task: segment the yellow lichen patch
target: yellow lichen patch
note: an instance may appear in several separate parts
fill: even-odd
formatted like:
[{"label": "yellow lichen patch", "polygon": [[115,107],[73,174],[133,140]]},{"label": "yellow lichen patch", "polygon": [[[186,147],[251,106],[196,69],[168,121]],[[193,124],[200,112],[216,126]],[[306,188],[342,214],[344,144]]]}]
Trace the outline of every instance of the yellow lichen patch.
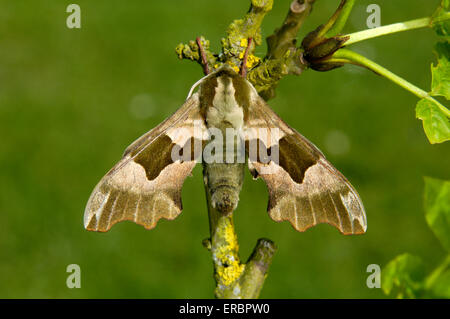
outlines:
[{"label": "yellow lichen patch", "polygon": [[240,41],[240,47],[244,48],[243,49],[243,51],[242,49],[239,55],[239,59],[243,59],[243,58],[245,54],[246,49],[248,45],[248,40],[246,38],[242,38]]},{"label": "yellow lichen patch", "polygon": [[[249,54],[247,57],[247,61],[246,66],[249,70],[250,69],[256,65],[260,63],[261,59],[258,57],[252,54]],[[240,41],[240,45],[244,50],[241,51],[239,55],[239,59],[243,59],[245,55],[245,48],[247,48],[248,44],[248,40],[246,38],[242,38]]]},{"label": "yellow lichen patch", "polygon": [[224,230],[224,238],[226,241],[228,245],[230,250],[231,250],[237,254],[237,253],[239,249],[237,238],[232,222],[226,224],[223,230]]},{"label": "yellow lichen patch", "polygon": [[244,48],[246,48],[248,45],[248,39],[246,38],[242,38],[240,41],[240,46]]},{"label": "yellow lichen patch", "polygon": [[[247,62],[246,64],[247,68],[251,68],[256,65],[260,63],[261,59],[260,58],[252,54],[247,56]],[[244,58],[245,52],[241,52],[241,55],[240,53],[239,57],[241,60]]]},{"label": "yellow lichen patch", "polygon": [[226,63],[231,66],[236,73],[239,73],[240,68],[233,63],[234,62],[228,61]]},{"label": "yellow lichen patch", "polygon": [[228,261],[231,263],[227,264],[226,263],[227,267],[223,266],[217,268],[217,278],[218,282],[219,282],[226,286],[229,286],[238,279],[239,279],[243,271],[244,271],[245,265],[238,263],[240,262],[234,261]]},{"label": "yellow lichen patch", "polygon": [[217,281],[226,286],[230,285],[240,277],[244,269],[245,265],[242,265],[239,260],[238,251],[239,248],[237,239],[232,223],[226,223],[221,226],[221,231],[223,235],[224,245],[219,246],[219,248],[214,252],[215,258],[219,263],[219,267],[216,268],[216,277]]},{"label": "yellow lichen patch", "polygon": [[258,57],[254,55],[249,55],[247,59],[247,68],[251,69],[254,66],[260,63],[261,59]]}]

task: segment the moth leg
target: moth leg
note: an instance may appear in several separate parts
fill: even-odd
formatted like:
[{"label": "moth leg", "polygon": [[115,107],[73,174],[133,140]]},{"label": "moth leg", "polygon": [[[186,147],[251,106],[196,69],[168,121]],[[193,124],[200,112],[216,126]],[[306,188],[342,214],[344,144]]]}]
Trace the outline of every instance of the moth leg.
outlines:
[{"label": "moth leg", "polygon": [[243,60],[241,65],[240,74],[243,78],[245,78],[247,74],[247,63],[248,55],[253,39],[251,36],[249,39],[248,37],[248,44],[244,54]]},{"label": "moth leg", "polygon": [[198,45],[201,57],[204,74],[207,75],[210,73],[207,59],[205,51],[201,42],[201,41],[200,37],[197,37],[196,40],[197,45]]}]

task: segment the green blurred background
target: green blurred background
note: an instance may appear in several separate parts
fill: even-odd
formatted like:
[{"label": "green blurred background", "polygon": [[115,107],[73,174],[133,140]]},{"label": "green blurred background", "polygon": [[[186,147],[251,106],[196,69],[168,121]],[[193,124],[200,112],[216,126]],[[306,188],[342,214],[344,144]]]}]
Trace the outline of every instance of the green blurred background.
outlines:
[{"label": "green blurred background", "polygon": [[[1,0],[0,5],[0,127],[2,149],[0,153],[0,298],[211,298],[214,290],[213,269],[209,252],[200,243],[210,235],[200,165],[183,187],[183,212],[174,222],[162,221],[151,231],[130,222],[119,223],[107,234],[86,232],[83,227],[84,207],[95,184],[120,158],[127,145],[171,114],[182,104],[191,85],[202,76],[201,68],[193,63],[177,60],[174,50],[176,45],[202,35],[211,40],[212,48],[219,51],[221,38],[230,22],[247,12],[249,2],[240,0],[146,1],[78,0],[82,14],[82,29],[67,29],[66,22],[68,1],[47,1]],[[328,73],[306,72],[300,77],[287,77],[280,83],[276,98],[269,103],[282,118],[321,148],[331,162],[346,175],[361,195],[367,211],[368,232],[361,236],[344,236],[328,225],[321,225],[300,234],[287,223],[275,223],[266,214],[267,192],[262,180],[254,181],[247,175],[235,219],[243,260],[247,259],[259,237],[267,237],[275,241],[278,249],[262,292],[261,298],[383,298],[382,289],[368,289],[366,267],[370,264],[384,265],[399,253],[408,252],[424,257],[430,270],[444,257],[443,250],[425,223],[422,206],[423,176],[449,179],[450,145],[429,145],[414,111],[416,97],[372,73],[355,67],[346,67]],[[427,90],[431,82],[430,63],[435,59],[432,50],[436,38],[431,30],[419,30],[368,41],[353,48]],[[345,31],[350,32],[365,29],[367,4],[378,3],[381,7],[382,25],[430,15],[439,0],[359,0]],[[340,1],[320,0],[302,31],[301,36],[326,20]],[[263,37],[269,35],[284,19],[290,0],[278,0],[263,23]],[[81,289],[67,289],[66,284],[66,266],[79,263],[81,270]],[[262,57],[265,52],[265,44],[255,51]]]}]

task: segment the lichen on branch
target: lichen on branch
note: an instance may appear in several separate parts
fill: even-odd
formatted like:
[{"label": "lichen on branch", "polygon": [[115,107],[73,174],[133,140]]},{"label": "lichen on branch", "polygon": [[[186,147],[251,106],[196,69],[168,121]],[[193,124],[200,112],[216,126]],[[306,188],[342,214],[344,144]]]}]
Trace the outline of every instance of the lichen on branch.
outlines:
[{"label": "lichen on branch", "polygon": [[211,251],[214,267],[214,277],[216,281],[215,297],[222,299],[253,299],[258,298],[274,254],[276,250],[275,244],[271,241],[267,239],[259,239],[253,252],[248,260],[246,264],[241,263],[239,255],[239,246],[233,223],[233,214],[225,215],[211,206],[211,196],[205,180],[205,187],[207,199],[210,228],[210,238],[203,241],[204,245]]},{"label": "lichen on branch", "polygon": [[[226,37],[221,40],[222,51],[218,54],[210,52],[210,42],[203,37],[199,38],[206,54],[209,68],[214,71],[226,63],[238,72],[241,67],[244,55],[249,43],[248,38],[254,39],[249,47],[246,67],[248,68],[247,79],[251,82],[262,97],[267,100],[274,97],[276,87],[281,79],[288,74],[300,75],[307,66],[302,54],[302,49],[296,46],[297,35],[299,30],[306,18],[310,14],[314,0],[296,0],[292,1],[287,15],[282,25],[272,35],[267,38],[268,50],[265,58],[257,57],[254,53],[255,47],[262,44],[261,25],[265,16],[272,8],[274,0],[252,0],[249,11],[242,19],[234,20],[229,26],[226,33]],[[179,44],[175,50],[180,59],[187,59],[202,64],[201,56],[199,47],[194,40],[186,44]]]}]

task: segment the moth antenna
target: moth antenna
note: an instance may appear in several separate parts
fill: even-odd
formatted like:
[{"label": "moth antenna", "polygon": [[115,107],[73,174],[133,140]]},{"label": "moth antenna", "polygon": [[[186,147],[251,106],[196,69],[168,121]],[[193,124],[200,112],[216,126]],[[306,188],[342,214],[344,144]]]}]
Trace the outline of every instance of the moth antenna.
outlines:
[{"label": "moth antenna", "polygon": [[200,37],[197,37],[196,40],[197,45],[198,45],[201,57],[204,74],[207,75],[210,73],[209,68],[205,51],[201,42],[201,41]]},{"label": "moth antenna", "polygon": [[248,44],[246,49],[244,55],[240,71],[240,75],[245,78],[247,74],[247,63],[249,51],[252,43],[253,39],[254,38],[250,37],[248,39]]},{"label": "moth antenna", "polygon": [[198,87],[205,78],[207,78],[207,75],[203,77],[194,84],[191,88],[186,99],[186,100],[190,98],[193,94],[194,90]]}]

